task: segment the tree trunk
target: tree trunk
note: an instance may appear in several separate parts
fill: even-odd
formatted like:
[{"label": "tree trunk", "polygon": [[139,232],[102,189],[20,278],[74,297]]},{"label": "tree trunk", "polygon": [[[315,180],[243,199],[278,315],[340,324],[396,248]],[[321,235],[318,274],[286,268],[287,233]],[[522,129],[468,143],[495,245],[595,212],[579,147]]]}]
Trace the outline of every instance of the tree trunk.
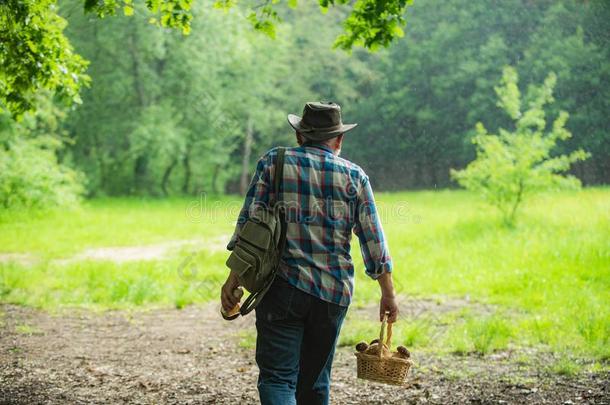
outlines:
[{"label": "tree trunk", "polygon": [[94,154],[96,158],[99,169],[99,189],[106,191],[107,179],[107,170],[106,165],[103,154],[104,147],[96,131],[92,131],[92,137],[94,141]]},{"label": "tree trunk", "polygon": [[178,162],[178,158],[174,158],[170,164],[165,170],[162,178],[161,187],[164,196],[168,197],[167,185],[172,172]]},{"label": "tree trunk", "polygon": [[218,173],[219,175],[220,169],[220,164],[216,164],[214,168],[212,179],[212,183],[211,185],[212,191],[214,194],[218,194],[217,183]]},{"label": "tree trunk", "polygon": [[135,189],[137,192],[141,192],[147,188],[146,180],[148,172],[148,158],[145,154],[141,154],[136,158],[134,168],[134,179]]},{"label": "tree trunk", "polygon": [[245,195],[249,184],[249,167],[253,138],[253,121],[251,117],[248,118],[246,134],[244,141],[244,148],[242,162],[242,169],[240,183],[240,191],[241,195]]},{"label": "tree trunk", "polygon": [[184,179],[182,187],[182,193],[184,194],[188,194],[189,192],[190,186],[191,172],[190,161],[190,157],[188,153],[186,153],[183,158],[182,162],[184,173]]}]

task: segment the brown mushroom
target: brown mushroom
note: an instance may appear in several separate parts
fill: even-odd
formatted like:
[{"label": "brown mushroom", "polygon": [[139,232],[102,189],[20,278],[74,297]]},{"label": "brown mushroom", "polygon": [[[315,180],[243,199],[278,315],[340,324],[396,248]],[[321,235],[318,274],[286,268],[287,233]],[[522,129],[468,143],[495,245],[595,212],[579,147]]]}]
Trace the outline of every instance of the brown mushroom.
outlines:
[{"label": "brown mushroom", "polygon": [[356,345],[356,349],[358,352],[362,352],[366,351],[369,346],[366,342],[362,341]]},{"label": "brown mushroom", "polygon": [[397,348],[397,352],[404,358],[408,358],[410,357],[410,353],[408,349],[406,347],[402,346],[398,346]]},{"label": "brown mushroom", "polygon": [[386,345],[382,345],[378,343],[373,343],[375,344],[370,345],[366,351],[366,354],[378,356],[381,349],[381,357],[391,357],[392,355],[390,351]]},{"label": "brown mushroom", "polygon": [[379,343],[379,339],[375,339],[371,341],[370,344],[371,345]]},{"label": "brown mushroom", "polygon": [[379,353],[380,347],[378,343],[374,343],[367,347],[365,354],[375,355],[378,355]]}]

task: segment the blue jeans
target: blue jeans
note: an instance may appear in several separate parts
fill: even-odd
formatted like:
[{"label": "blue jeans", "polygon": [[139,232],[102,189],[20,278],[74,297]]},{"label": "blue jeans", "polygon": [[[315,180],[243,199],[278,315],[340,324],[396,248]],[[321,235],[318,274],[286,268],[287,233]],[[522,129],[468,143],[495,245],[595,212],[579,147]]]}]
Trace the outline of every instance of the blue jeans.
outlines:
[{"label": "blue jeans", "polygon": [[278,275],[273,284],[256,309],[256,326],[257,330],[256,359],[259,368],[258,389],[262,405],[319,404],[329,404],[330,376],[335,348],[340,330],[347,308],[321,300],[294,287]]}]

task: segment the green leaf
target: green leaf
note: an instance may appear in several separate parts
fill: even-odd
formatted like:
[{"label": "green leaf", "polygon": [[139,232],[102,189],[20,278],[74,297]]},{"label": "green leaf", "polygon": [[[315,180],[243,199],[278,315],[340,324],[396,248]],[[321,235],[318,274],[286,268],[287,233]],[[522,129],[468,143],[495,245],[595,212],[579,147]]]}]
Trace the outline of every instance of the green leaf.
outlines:
[{"label": "green leaf", "polygon": [[393,35],[400,38],[404,37],[404,32],[402,28],[400,26],[396,25],[393,29],[392,31]]}]

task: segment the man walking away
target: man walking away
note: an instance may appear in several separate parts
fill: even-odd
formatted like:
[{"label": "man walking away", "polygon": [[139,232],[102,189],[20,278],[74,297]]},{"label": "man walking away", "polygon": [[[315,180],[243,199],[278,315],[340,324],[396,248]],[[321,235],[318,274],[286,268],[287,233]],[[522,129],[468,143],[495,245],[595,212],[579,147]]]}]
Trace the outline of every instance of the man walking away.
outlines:
[{"label": "man walking away", "polygon": [[[274,282],[256,309],[256,361],[259,368],[258,389],[262,405],[308,404],[329,404],[331,366],[339,333],[354,291],[354,267],[350,253],[350,243],[352,230],[359,238],[366,274],[379,282],[381,290],[380,318],[389,311],[389,322],[395,322],[398,312],[391,275],[392,264],[387,244],[378,215],[369,179],[359,166],[339,156],[345,133],[358,124],[342,124],[340,106],[334,103],[309,102],[305,105],[302,117],[290,114],[287,119],[296,132],[297,147],[287,148],[278,201],[282,201],[286,210],[286,244]],[[279,148],[269,150],[259,161],[237,223],[236,232],[226,248],[233,250],[237,232],[256,206],[266,205],[273,200],[273,176]],[[231,293],[238,285],[236,274],[230,274],[222,288],[221,297],[223,308],[230,309],[239,302]]]}]

